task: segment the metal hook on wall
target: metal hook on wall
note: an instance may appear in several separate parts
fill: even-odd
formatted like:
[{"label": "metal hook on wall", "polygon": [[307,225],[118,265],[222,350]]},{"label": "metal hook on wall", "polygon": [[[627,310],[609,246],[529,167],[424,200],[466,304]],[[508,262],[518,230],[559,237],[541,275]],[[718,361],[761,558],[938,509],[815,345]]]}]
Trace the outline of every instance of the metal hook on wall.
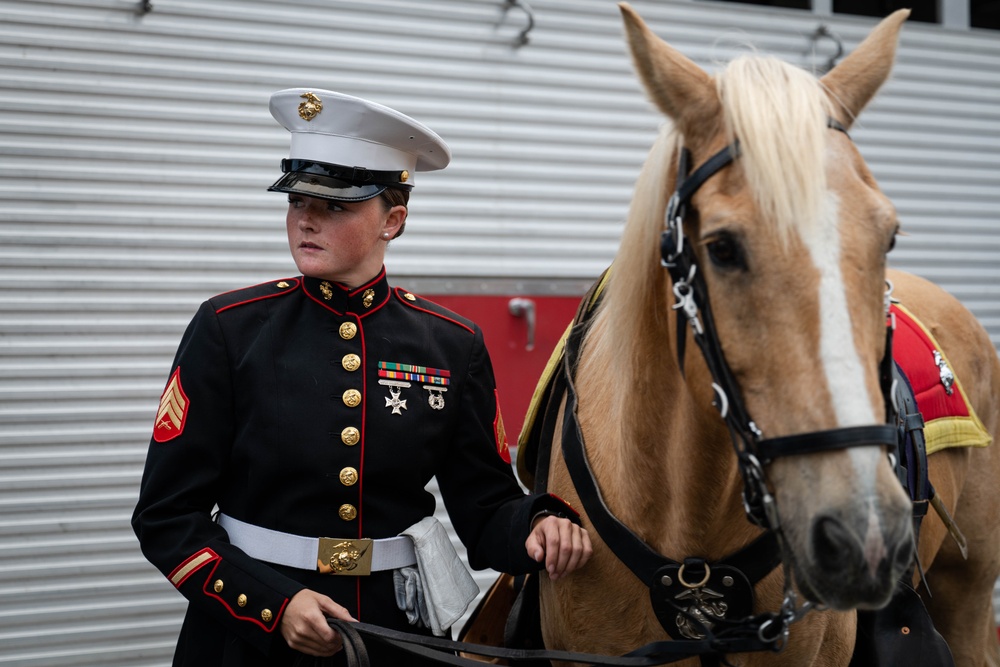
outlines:
[{"label": "metal hook on wall", "polygon": [[505,0],[505,4],[503,10],[505,13],[512,8],[516,8],[522,10],[525,14],[528,21],[527,25],[519,34],[514,45],[515,49],[528,43],[528,34],[535,26],[533,11],[525,0]]},{"label": "metal hook on wall", "polygon": [[814,32],[810,35],[810,39],[815,49],[815,45],[820,39],[825,38],[831,39],[836,45],[836,53],[827,60],[820,74],[823,74],[833,69],[844,52],[843,43],[839,36],[831,30],[824,24],[820,24]]}]

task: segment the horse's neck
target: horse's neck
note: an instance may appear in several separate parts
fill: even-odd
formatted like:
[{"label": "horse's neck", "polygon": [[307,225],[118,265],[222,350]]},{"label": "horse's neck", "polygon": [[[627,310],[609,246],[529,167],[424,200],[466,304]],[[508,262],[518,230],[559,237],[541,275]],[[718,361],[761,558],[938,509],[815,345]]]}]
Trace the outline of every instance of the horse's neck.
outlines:
[{"label": "horse's neck", "polygon": [[[673,323],[666,332],[662,317],[651,316],[650,326],[658,320],[662,333],[644,344],[606,344],[616,338],[615,317],[597,318],[592,340],[606,336],[604,344],[591,345],[581,360],[577,380],[580,418],[592,467],[611,510],[644,539],[670,558],[696,554],[710,556],[726,554],[749,533],[740,502],[741,483],[727,431],[710,404],[711,382],[700,360],[688,354],[688,381],[681,376],[675,356]],[[688,385],[696,388],[705,387],[695,395]]]}]

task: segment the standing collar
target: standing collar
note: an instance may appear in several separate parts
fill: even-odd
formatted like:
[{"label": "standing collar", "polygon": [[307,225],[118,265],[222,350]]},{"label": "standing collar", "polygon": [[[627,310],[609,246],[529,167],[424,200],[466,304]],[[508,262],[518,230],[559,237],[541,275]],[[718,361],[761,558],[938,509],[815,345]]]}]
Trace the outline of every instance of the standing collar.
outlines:
[{"label": "standing collar", "polygon": [[361,317],[377,310],[386,303],[390,294],[390,290],[384,266],[378,275],[361,286],[351,289],[341,284],[323,279],[303,276],[303,289],[309,297],[321,305],[339,314],[351,313]]}]

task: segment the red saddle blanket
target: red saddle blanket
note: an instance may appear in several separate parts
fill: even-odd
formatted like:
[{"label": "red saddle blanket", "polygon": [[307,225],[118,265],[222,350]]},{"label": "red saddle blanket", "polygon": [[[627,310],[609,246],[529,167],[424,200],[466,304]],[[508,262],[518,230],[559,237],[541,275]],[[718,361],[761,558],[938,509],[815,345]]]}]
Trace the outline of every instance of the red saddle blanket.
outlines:
[{"label": "red saddle blanket", "polygon": [[966,394],[947,357],[927,328],[904,306],[893,303],[890,311],[896,322],[893,340],[893,356],[907,377],[915,394],[917,405],[924,419],[927,454],[951,447],[989,445],[992,439],[970,404]]}]

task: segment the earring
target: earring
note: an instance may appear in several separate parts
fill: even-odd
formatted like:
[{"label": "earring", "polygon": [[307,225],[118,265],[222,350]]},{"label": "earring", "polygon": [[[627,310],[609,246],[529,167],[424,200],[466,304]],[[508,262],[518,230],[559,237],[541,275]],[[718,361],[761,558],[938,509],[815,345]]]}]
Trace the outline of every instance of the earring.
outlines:
[{"label": "earring", "polygon": [[387,231],[382,234],[382,238],[386,240],[388,240],[390,239],[390,235]]}]

